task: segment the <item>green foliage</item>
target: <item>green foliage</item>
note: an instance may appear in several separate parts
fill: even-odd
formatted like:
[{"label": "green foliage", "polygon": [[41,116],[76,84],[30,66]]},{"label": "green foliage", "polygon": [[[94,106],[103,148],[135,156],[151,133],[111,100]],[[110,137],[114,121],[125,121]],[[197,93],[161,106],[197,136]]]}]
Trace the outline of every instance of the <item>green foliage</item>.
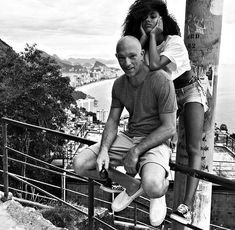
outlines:
[{"label": "green foliage", "polygon": [[[18,54],[8,49],[4,55],[0,57],[0,117],[6,117],[20,121],[52,129],[59,130],[67,123],[67,115],[64,109],[69,109],[71,104],[75,102],[73,96],[74,89],[69,84],[69,78],[62,77],[59,66],[54,59],[44,55],[42,52],[36,49],[36,45],[31,46],[27,45],[24,52]],[[8,131],[9,145],[13,148],[45,161],[51,161],[50,152],[57,152],[63,155],[63,146],[58,144],[60,140],[54,135],[48,135],[45,133],[26,131],[20,128],[9,126]],[[15,163],[11,161],[9,163],[9,170],[19,174],[30,174],[32,177],[37,178],[47,179],[48,183],[51,177],[48,177],[48,173],[43,173],[31,167],[27,167],[27,171],[25,165],[19,167],[19,163]],[[27,157],[16,157],[23,162],[29,162],[33,164],[38,164],[28,160]],[[9,156],[16,156],[17,154],[9,152]]]},{"label": "green foliage", "polygon": [[69,84],[69,79],[61,76],[60,67],[51,57],[44,57],[41,55],[42,51],[37,50],[35,45],[31,46],[27,45],[24,52],[19,55],[10,52],[3,61],[0,70],[0,116],[6,116],[18,120],[54,129],[57,128],[61,128],[65,123],[67,119],[66,113],[64,111],[65,108],[69,108],[70,104],[75,102],[72,96],[74,89]]}]

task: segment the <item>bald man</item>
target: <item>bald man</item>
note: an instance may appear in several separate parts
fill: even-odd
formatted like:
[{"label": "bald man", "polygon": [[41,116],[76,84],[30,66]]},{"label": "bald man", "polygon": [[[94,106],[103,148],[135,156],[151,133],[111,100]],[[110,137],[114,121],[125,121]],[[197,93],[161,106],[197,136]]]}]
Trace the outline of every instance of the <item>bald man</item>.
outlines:
[{"label": "bald man", "polygon": [[[124,209],[137,197],[145,193],[150,199],[150,223],[154,226],[160,225],[164,219],[166,214],[166,207],[165,194],[168,188],[169,182],[167,178],[169,170],[169,160],[171,152],[169,145],[169,139],[176,133],[176,115],[177,105],[173,83],[167,79],[166,74],[163,70],[155,71],[150,71],[143,61],[144,55],[144,50],[142,50],[139,40],[131,36],[124,36],[118,42],[116,48],[116,56],[120,66],[125,74],[115,80],[112,90],[112,100],[109,115],[102,136],[101,142],[89,147],[77,155],[74,159],[74,169],[77,174],[95,179],[100,179],[99,174],[103,167],[107,170],[110,178],[121,185],[126,189],[117,196],[112,204],[113,211],[118,212]],[[128,130],[118,133],[118,127],[121,114],[125,107],[129,113]],[[114,169],[114,167],[122,165],[128,174],[124,174]],[[134,175],[138,172],[142,180],[140,181],[129,175]]]}]

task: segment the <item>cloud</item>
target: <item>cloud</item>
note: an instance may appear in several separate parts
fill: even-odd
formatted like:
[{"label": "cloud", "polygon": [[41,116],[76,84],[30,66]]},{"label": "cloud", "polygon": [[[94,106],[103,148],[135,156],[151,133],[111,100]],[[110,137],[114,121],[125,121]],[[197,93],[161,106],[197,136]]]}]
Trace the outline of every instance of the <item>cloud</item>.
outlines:
[{"label": "cloud", "polygon": [[[113,0],[56,0],[20,0],[5,1],[1,8],[5,10],[0,13],[0,26],[1,38],[18,50],[21,46],[21,50],[26,43],[36,43],[41,47],[46,49],[46,52],[54,50],[62,55],[66,56],[72,53],[77,56],[89,56],[87,46],[89,50],[91,56],[97,55],[99,51],[101,56],[107,52],[105,48],[114,46],[113,38],[120,36],[121,25],[124,19],[125,12],[133,0],[119,0],[118,3]],[[97,52],[95,51],[97,47]]]},{"label": "cloud", "polygon": [[[10,0],[2,2],[0,10],[0,38],[6,42],[18,52],[23,50],[26,43],[32,44],[37,43],[38,47],[51,54],[57,54],[63,58],[74,57],[92,57],[113,58],[116,42],[121,35],[122,24],[126,16],[129,7],[135,0],[42,0]],[[181,0],[167,0],[168,4],[169,12],[173,14],[177,19],[183,31],[184,25],[185,1]],[[230,0],[224,0],[224,10],[223,21],[226,26],[235,24],[235,4]],[[227,41],[227,32],[230,31],[226,29],[224,32]]]}]

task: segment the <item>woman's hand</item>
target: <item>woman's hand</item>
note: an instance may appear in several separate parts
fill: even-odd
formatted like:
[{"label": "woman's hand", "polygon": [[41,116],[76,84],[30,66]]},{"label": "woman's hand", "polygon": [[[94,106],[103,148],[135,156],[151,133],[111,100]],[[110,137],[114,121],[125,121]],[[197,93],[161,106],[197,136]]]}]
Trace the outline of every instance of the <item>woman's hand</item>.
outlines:
[{"label": "woman's hand", "polygon": [[163,32],[163,24],[162,19],[160,16],[155,26],[150,33],[152,35],[153,35],[157,36]]},{"label": "woman's hand", "polygon": [[147,34],[146,34],[144,29],[143,28],[142,22],[140,26],[141,36],[143,36],[147,37]]},{"label": "woman's hand", "polygon": [[148,37],[146,33],[143,28],[142,23],[141,22],[140,28],[141,34],[140,42],[142,46],[143,47],[145,43],[146,42]]}]

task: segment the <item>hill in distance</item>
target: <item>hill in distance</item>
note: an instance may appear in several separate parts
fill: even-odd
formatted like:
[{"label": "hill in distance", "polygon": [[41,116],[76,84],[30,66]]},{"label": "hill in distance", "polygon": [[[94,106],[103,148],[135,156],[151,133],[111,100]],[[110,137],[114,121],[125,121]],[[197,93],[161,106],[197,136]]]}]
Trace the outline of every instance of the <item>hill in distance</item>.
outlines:
[{"label": "hill in distance", "polygon": [[[74,58],[62,59],[57,55],[56,54],[52,55],[49,54],[44,51],[41,50],[42,54],[42,56],[46,57],[50,57],[54,59],[61,67],[63,72],[71,72],[76,72],[83,71],[87,67],[92,68],[100,66],[105,66],[111,64],[109,65],[117,64],[117,61],[115,60],[108,60],[96,58]],[[11,46],[6,43],[2,40],[0,38],[0,57],[6,55],[6,51],[8,50],[14,51]],[[118,68],[113,68],[116,69]]]}]

